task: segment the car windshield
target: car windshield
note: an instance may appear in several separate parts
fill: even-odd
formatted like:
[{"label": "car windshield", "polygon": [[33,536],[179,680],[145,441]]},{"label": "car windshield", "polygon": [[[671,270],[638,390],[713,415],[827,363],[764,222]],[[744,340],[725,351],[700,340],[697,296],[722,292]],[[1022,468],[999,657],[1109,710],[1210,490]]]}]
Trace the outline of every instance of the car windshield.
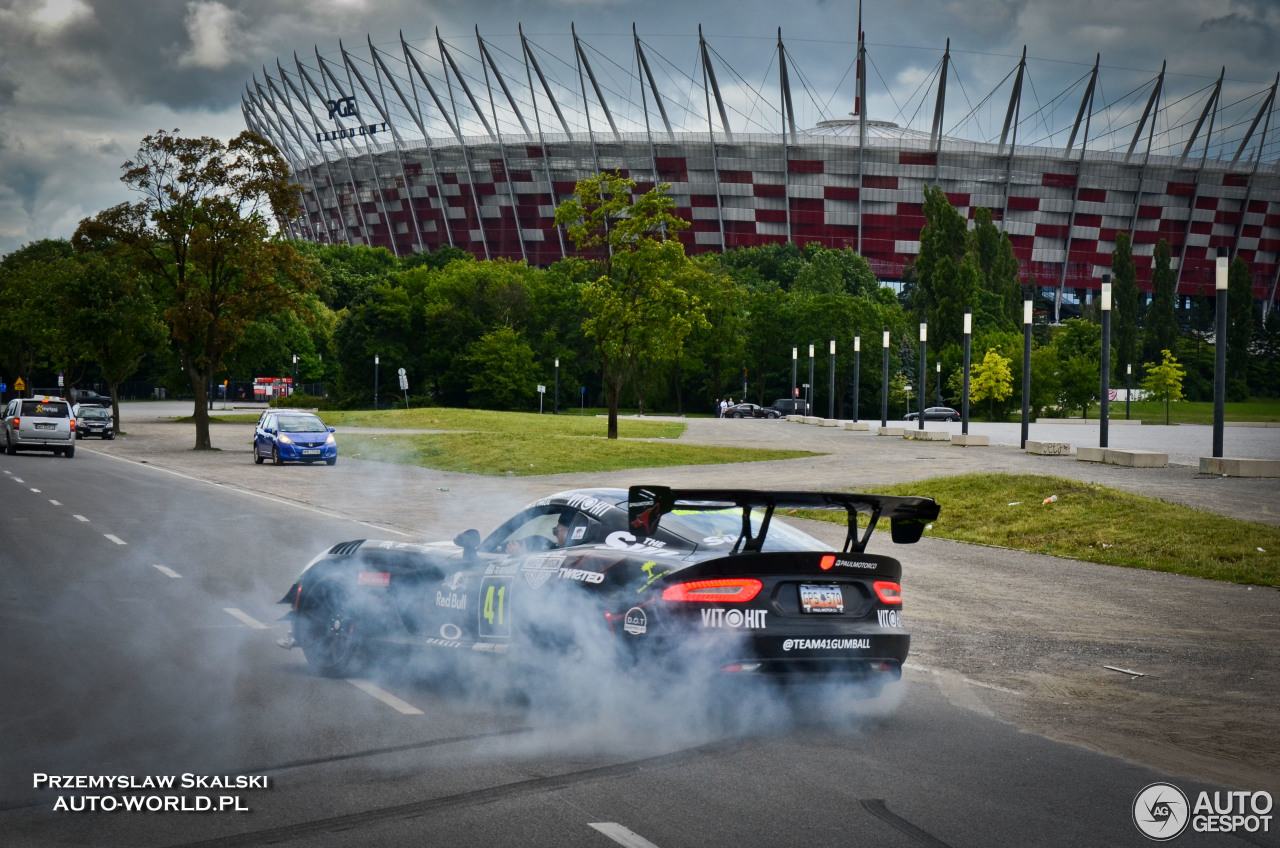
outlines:
[{"label": "car windshield", "polygon": [[[713,547],[721,545],[731,547],[737,542],[741,527],[741,511],[736,508],[714,510],[676,510],[664,516],[661,521],[661,527],[702,547]],[[792,526],[788,525],[775,517],[770,521],[769,530],[762,551],[808,551],[829,549],[829,545]],[[757,532],[763,517],[763,510],[755,509],[751,517],[753,533]]]},{"label": "car windshield", "polygon": [[79,411],[78,417],[85,419],[106,420],[109,418],[109,414],[105,409],[99,408],[84,408]]},{"label": "car windshield", "polygon": [[22,416],[53,418],[69,418],[69,408],[65,402],[48,402],[31,400],[22,402],[21,412]]},{"label": "car windshield", "polygon": [[326,432],[327,428],[321,420],[312,416],[281,416],[278,420],[278,427],[281,432],[303,433],[314,432]]}]

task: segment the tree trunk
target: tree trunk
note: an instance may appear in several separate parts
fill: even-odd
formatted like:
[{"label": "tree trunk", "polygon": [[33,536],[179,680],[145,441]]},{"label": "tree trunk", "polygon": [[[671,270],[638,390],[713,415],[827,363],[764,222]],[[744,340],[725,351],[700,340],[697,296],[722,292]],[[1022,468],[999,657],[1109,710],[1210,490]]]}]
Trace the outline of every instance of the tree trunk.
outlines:
[{"label": "tree trunk", "polygon": [[620,391],[620,385],[617,381],[610,380],[608,383],[608,413],[607,438],[613,440],[618,439],[618,402]]},{"label": "tree trunk", "polygon": [[192,368],[188,366],[187,371],[190,377],[195,399],[193,415],[196,431],[196,438],[194,450],[212,450],[210,435],[208,399],[207,394],[207,381],[206,376],[198,373]]},{"label": "tree trunk", "polygon": [[108,383],[109,390],[109,394],[112,404],[112,421],[115,434],[121,434],[119,409],[118,390],[119,383]]}]

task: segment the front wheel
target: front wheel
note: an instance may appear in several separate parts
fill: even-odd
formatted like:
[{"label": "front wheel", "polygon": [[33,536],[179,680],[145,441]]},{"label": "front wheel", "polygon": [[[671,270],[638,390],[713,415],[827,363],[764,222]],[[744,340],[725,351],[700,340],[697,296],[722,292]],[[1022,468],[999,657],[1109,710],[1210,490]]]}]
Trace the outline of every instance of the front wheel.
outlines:
[{"label": "front wheel", "polygon": [[333,459],[328,459],[327,458],[326,463],[328,466],[332,466],[336,465],[337,459],[335,458],[331,458]]},{"label": "front wheel", "polygon": [[278,450],[278,447],[273,445],[272,450],[272,464],[278,466],[283,465],[283,461],[280,457]]},{"label": "front wheel", "polygon": [[302,648],[307,661],[316,672],[328,677],[349,677],[359,672],[366,663],[367,653],[361,626],[353,610],[348,590],[336,580],[326,579],[317,583],[305,593],[295,621],[295,637]]}]

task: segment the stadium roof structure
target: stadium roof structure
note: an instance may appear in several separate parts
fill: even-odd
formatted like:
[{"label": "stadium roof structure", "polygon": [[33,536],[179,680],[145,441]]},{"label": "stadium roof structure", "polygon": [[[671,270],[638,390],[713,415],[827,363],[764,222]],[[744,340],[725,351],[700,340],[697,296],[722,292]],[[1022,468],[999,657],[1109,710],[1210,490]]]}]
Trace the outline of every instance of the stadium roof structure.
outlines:
[{"label": "stadium roof structure", "polygon": [[[375,45],[279,60],[248,84],[241,102],[246,124],[281,149],[304,193],[301,214],[280,224],[295,238],[383,246],[400,255],[453,245],[486,259],[502,257],[546,265],[575,252],[554,220],[554,210],[583,177],[607,169],[631,177],[640,193],[663,182],[692,227],[679,235],[690,253],[788,241],[857,250],[882,279],[897,279],[919,250],[924,185],[939,185],[964,216],[986,206],[1012,241],[1026,281],[1058,291],[1095,288],[1109,266],[1117,232],[1131,232],[1140,284],[1149,286],[1153,248],[1161,238],[1170,243],[1180,294],[1210,294],[1217,255],[1241,256],[1250,265],[1256,297],[1273,302],[1280,275],[1280,127],[1273,127],[1280,73],[1269,87],[1228,81],[1225,74],[1193,91],[1177,93],[1165,68],[1108,102],[1103,96],[1100,56],[1069,86],[1044,103],[1034,94],[1026,52],[976,106],[969,98],[948,43],[925,81],[901,104],[893,122],[868,117],[867,68],[874,65],[864,36],[842,46],[851,64],[833,92],[821,95],[781,36],[753,58],[769,64],[759,83],[748,82],[702,35],[663,39],[694,54],[683,69],[653,40],[636,34],[592,37],[609,48],[594,48],[571,27],[567,37],[518,33],[498,38],[471,37]],[[956,106],[955,81],[965,102],[965,115]]]}]

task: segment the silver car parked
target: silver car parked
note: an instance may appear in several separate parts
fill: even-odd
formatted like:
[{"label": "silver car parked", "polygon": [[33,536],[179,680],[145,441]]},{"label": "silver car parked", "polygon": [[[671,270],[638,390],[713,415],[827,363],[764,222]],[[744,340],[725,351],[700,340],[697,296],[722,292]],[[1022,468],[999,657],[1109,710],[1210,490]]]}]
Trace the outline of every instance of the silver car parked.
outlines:
[{"label": "silver car parked", "polygon": [[62,398],[47,396],[11,400],[5,409],[4,426],[4,447],[7,454],[14,455],[20,450],[50,450],[56,455],[60,454],[69,458],[74,456],[76,426],[69,402]]}]

